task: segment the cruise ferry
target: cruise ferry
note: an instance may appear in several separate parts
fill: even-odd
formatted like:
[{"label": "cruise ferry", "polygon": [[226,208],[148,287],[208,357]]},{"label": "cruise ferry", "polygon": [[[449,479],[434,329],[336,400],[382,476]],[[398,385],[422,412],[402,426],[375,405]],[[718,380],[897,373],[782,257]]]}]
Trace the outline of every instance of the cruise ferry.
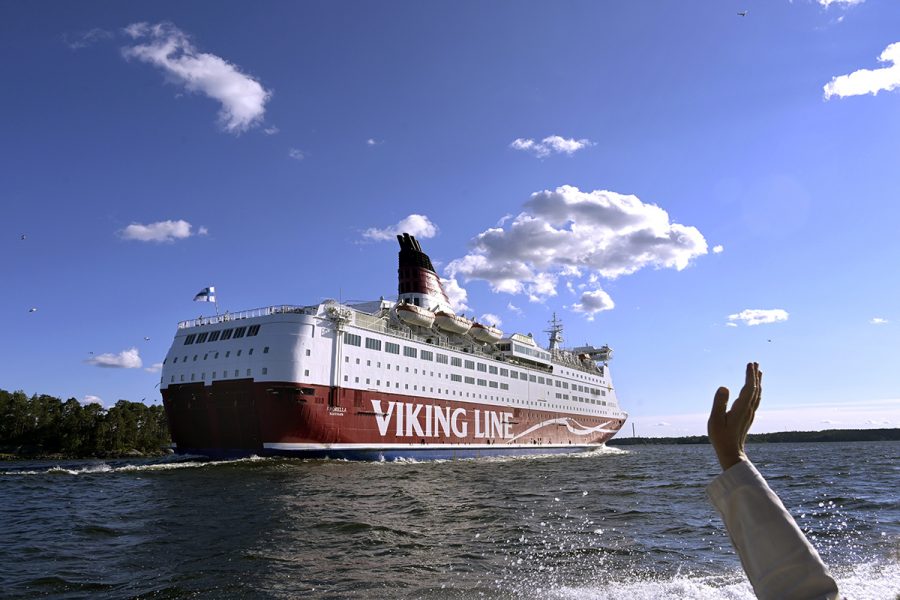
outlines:
[{"label": "cruise ferry", "polygon": [[182,321],[164,361],[160,387],[176,452],[220,458],[242,456],[286,456],[367,460],[434,459],[583,452],[600,447],[622,427],[628,415],[620,408],[608,364],[613,355],[609,346],[562,348],[562,326],[555,316],[549,325],[549,346],[541,347],[530,334],[504,334],[495,324],[478,322],[455,313],[430,260],[414,237],[400,234],[398,299],[346,304],[331,300],[310,306],[280,305]]}]

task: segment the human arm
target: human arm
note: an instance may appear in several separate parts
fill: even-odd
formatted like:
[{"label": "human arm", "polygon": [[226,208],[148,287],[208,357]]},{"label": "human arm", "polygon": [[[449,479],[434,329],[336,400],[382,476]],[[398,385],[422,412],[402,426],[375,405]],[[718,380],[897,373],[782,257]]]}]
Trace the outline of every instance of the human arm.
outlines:
[{"label": "human arm", "polygon": [[780,500],[748,459],[744,450],[745,439],[761,397],[761,374],[755,362],[747,365],[745,384],[731,410],[727,410],[728,389],[721,386],[716,393],[708,425],[709,437],[724,471],[707,488],[707,496],[721,515],[734,547],[757,597],[761,599],[835,599],[840,597],[836,584],[816,551],[808,541]]}]

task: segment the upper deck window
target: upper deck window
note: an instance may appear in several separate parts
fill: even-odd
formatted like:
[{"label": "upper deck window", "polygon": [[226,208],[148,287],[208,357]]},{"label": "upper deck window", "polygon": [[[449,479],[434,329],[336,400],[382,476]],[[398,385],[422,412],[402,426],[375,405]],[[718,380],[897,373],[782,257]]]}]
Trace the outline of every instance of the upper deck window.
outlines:
[{"label": "upper deck window", "polygon": [[366,337],[365,346],[368,349],[376,350],[380,351],[382,346],[381,340]]},{"label": "upper deck window", "polygon": [[234,331],[233,329],[227,329],[222,331],[221,338],[222,342],[231,338]]},{"label": "upper deck window", "polygon": [[198,334],[196,341],[197,345],[198,344],[206,342],[208,336],[208,332],[205,332]]},{"label": "upper deck window", "polygon": [[385,342],[385,352],[396,354],[400,354],[400,348],[399,344],[394,343],[390,342]]},{"label": "upper deck window", "polygon": [[260,325],[256,324],[249,327],[247,334],[248,337],[257,335],[260,329]]},{"label": "upper deck window", "polygon": [[451,364],[452,366],[461,367],[462,365],[462,360],[459,358],[455,357],[451,357]]},{"label": "upper deck window", "polygon": [[345,331],[344,338],[344,342],[347,344],[359,347],[362,343],[362,339],[360,335],[354,334]]},{"label": "upper deck window", "polygon": [[416,348],[412,347],[404,346],[403,351],[404,356],[410,357],[412,358],[416,358],[417,354],[417,352]]},{"label": "upper deck window", "polygon": [[220,329],[215,331],[211,331],[209,335],[208,342],[214,342],[218,340],[221,333]]},{"label": "upper deck window", "polygon": [[474,369],[475,367],[475,365],[474,361],[466,360],[464,365],[466,369]]},{"label": "upper deck window", "polygon": [[436,356],[436,361],[439,363],[444,364],[448,364],[448,357],[447,355],[438,353]]},{"label": "upper deck window", "polygon": [[233,338],[234,337],[235,339],[244,337],[244,336],[246,332],[246,327],[239,327],[234,330]]},{"label": "upper deck window", "polygon": [[425,350],[421,350],[420,354],[420,358],[424,360],[431,361],[433,361],[433,354],[431,351]]},{"label": "upper deck window", "polygon": [[184,345],[188,345],[193,344],[196,338],[196,334],[190,334],[185,338]]}]

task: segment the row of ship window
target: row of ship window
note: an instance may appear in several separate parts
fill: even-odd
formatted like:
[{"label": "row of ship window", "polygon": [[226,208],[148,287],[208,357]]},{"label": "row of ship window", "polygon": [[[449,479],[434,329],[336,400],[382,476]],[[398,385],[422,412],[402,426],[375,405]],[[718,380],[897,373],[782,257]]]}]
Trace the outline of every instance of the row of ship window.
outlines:
[{"label": "row of ship window", "polygon": [[191,334],[185,337],[184,345],[207,343],[232,339],[238,339],[245,336],[250,337],[258,335],[261,326],[258,324],[247,327],[245,326],[195,334]]},{"label": "row of ship window", "polygon": [[[236,349],[236,356],[239,357],[242,355],[242,349]],[[220,352],[214,352],[213,360],[218,359],[220,355]],[[207,360],[211,352],[208,352],[203,355],[203,360]],[[267,346],[263,348],[263,353],[265,354],[269,353],[269,347]],[[224,358],[230,358],[231,352],[229,349],[225,354]],[[248,351],[248,356],[253,354],[255,348],[250,348]],[[176,356],[173,359],[173,364],[178,363],[180,358]],[[188,355],[185,355],[182,360],[183,363],[188,362]],[[195,354],[193,357],[193,363],[198,360],[199,355]],[[167,359],[164,359],[163,364],[166,364]],[[309,351],[307,349],[307,355],[309,355]]]},{"label": "row of ship window", "polygon": [[[408,346],[402,346],[403,355],[410,358],[417,358],[458,367],[462,367],[501,376],[549,385],[554,385],[563,389],[569,389],[571,385],[567,382],[553,379],[486,364],[469,360],[464,360],[457,357],[448,357],[448,355]],[[589,393],[595,396],[606,395],[604,390],[589,387],[578,384],[571,384],[572,390]],[[362,347],[362,336],[346,332],[344,336],[344,342],[349,345]],[[382,340],[366,337],[365,342],[365,348],[373,350],[382,351]],[[384,352],[399,355],[401,351],[401,345],[391,342],[384,342]]]},{"label": "row of ship window", "polygon": [[[221,379],[225,379],[229,378],[229,370],[223,370],[222,373]],[[218,371],[213,371],[210,379],[213,380],[218,378]],[[201,371],[200,378],[201,382],[206,380],[206,373]],[[235,368],[233,377],[240,377],[240,370]],[[186,374],[181,374],[180,377],[179,382],[186,382]],[[245,375],[247,377],[252,377],[252,369],[248,368]],[[191,372],[190,379],[192,382],[196,380],[196,374]],[[264,366],[261,370],[262,375],[267,375],[267,368]],[[176,382],[176,376],[172,375],[170,380],[171,384]]]},{"label": "row of ship window", "polygon": [[[455,373],[450,373],[449,377],[451,381],[507,390],[510,386],[506,383],[460,375]],[[572,395],[571,400],[579,402],[606,406],[607,402],[594,398],[590,398]],[[572,390],[586,392],[590,389],[573,383]],[[570,400],[570,394],[556,393],[555,398],[563,400]],[[434,371],[426,372],[424,368],[422,375],[436,376]],[[598,390],[601,396],[606,396],[606,390]],[[371,367],[373,362],[366,359],[366,366]],[[381,362],[376,360],[376,368],[382,368]],[[545,378],[537,377],[539,383],[545,383]],[[392,367],[390,363],[386,363],[386,368],[389,372]],[[355,358],[355,364],[361,365],[360,358]],[[400,372],[400,364],[394,365],[395,370]],[[413,375],[418,375],[418,369],[413,367]],[[344,374],[344,381],[349,383],[349,376]],[[345,363],[349,363],[350,357],[345,355]],[[551,385],[552,381],[547,377],[546,383]],[[359,383],[360,378],[355,376],[355,383]],[[409,373],[410,369],[407,365],[404,372]],[[443,374],[438,372],[437,377],[442,378]],[[366,378],[366,384],[370,384],[370,378]],[[529,376],[531,381],[535,381],[534,376]],[[556,383],[558,388],[560,383],[557,379]],[[501,374],[507,369],[500,369]],[[564,383],[566,390],[569,384]],[[376,385],[381,385],[380,379]],[[394,386],[399,388],[399,382]],[[415,384],[413,390],[417,390]],[[386,383],[389,388],[390,383]]]},{"label": "row of ship window", "polygon": [[[472,392],[465,392],[459,391],[457,395],[480,399],[501,400],[526,405],[542,406],[564,410],[571,407],[561,405],[547,404],[546,402],[528,401],[490,395]],[[438,388],[437,393],[442,393],[457,396],[456,390]],[[504,387],[506,384],[499,383],[499,389],[508,390],[508,386]],[[394,382],[393,387],[400,390],[400,382]],[[419,391],[417,384],[412,384],[412,391]],[[573,400],[580,400],[586,402],[591,402],[586,398],[580,399],[574,396]],[[371,379],[366,377],[365,384],[371,386]],[[381,387],[382,384],[381,380],[376,380],[375,386]],[[390,381],[385,381],[385,387],[392,388]],[[403,389],[410,390],[410,384],[405,383]],[[354,383],[360,383],[360,377],[354,377]],[[496,382],[488,382],[491,387],[497,387]],[[484,385],[484,380],[478,379],[478,385]],[[349,376],[344,375],[344,382],[349,382]],[[452,381],[458,381],[457,376],[451,375]],[[430,392],[434,394],[435,388],[430,386]],[[426,392],[426,386],[423,385],[421,391]],[[607,405],[606,401],[596,403],[598,404]],[[475,381],[466,381],[466,383],[475,383]],[[567,395],[565,399],[569,399]]]}]

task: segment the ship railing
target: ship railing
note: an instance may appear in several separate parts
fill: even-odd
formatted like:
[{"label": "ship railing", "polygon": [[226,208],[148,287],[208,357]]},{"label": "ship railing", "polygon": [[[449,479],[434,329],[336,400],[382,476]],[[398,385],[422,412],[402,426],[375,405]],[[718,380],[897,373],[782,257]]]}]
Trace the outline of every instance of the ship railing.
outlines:
[{"label": "ship railing", "polygon": [[201,316],[195,319],[186,320],[178,323],[178,329],[183,329],[205,325],[209,325],[277,314],[301,314],[316,315],[316,307],[288,305],[276,305],[235,312],[226,312],[221,314],[209,316]]}]

